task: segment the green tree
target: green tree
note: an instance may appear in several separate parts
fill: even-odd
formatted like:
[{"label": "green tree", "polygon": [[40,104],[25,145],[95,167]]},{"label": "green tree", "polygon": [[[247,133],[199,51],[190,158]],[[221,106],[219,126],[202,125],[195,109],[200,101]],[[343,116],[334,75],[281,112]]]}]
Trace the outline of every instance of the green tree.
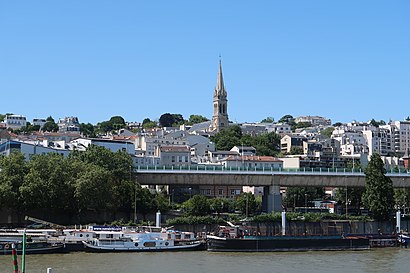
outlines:
[{"label": "green tree", "polygon": [[1,114],[0,115],[0,122],[3,122],[6,116],[7,115]]},{"label": "green tree", "polygon": [[96,128],[90,123],[84,124],[86,123],[81,123],[79,127],[80,127],[80,131],[85,137],[89,137],[92,138],[96,137]]},{"label": "green tree", "polygon": [[274,122],[274,118],[272,117],[266,117],[265,119],[261,120],[261,123],[273,123]]},{"label": "green tree", "polygon": [[185,121],[182,115],[180,114],[172,114],[174,121],[172,124],[172,126],[177,126],[181,125],[185,123]]},{"label": "green tree", "polygon": [[364,192],[364,188],[356,187],[348,187],[347,190],[347,196],[346,193],[346,189],[345,187],[343,188],[339,188],[336,190],[335,199],[339,204],[344,204],[342,205],[346,206],[346,202],[347,200],[347,205],[352,207],[356,209],[360,209],[360,208],[363,204],[362,200],[362,196]]},{"label": "green tree", "polygon": [[344,124],[340,122],[337,122],[332,125],[334,127],[338,127]]},{"label": "green tree", "polygon": [[299,155],[304,153],[303,148],[295,146],[292,146],[289,153],[291,155]]},{"label": "green tree", "polygon": [[52,117],[53,116],[50,116],[46,119],[46,123],[43,125],[42,130],[42,131],[49,132],[57,132],[59,128]]},{"label": "green tree", "polygon": [[157,207],[155,203],[155,198],[154,200],[155,195],[151,193],[149,189],[145,188],[143,188],[139,185],[137,185],[136,194],[136,210],[143,215],[144,221],[146,220],[146,216],[148,213],[152,213],[156,212]]},{"label": "green tree", "polygon": [[194,195],[193,197],[186,201],[182,205],[185,210],[187,215],[191,215],[200,216],[208,215],[211,211],[209,199],[202,195]]},{"label": "green tree", "polygon": [[189,124],[196,124],[208,121],[210,120],[205,117],[200,115],[190,115],[189,120]]},{"label": "green tree", "polygon": [[77,205],[78,212],[81,212],[83,210],[106,210],[113,201],[111,191],[112,193],[113,183],[112,178],[110,172],[102,167],[97,165],[88,163],[82,166],[82,171],[78,178],[74,182],[74,199]]},{"label": "green tree", "polygon": [[0,156],[0,207],[6,207],[14,209],[19,209],[21,200],[19,192],[19,188],[23,183],[24,179],[28,172],[28,167],[23,154],[18,152],[12,152],[8,157]]},{"label": "green tree", "polygon": [[236,125],[234,125],[227,128],[226,128],[214,135],[216,136],[211,137],[211,140],[215,143],[217,150],[228,150],[232,149],[232,147],[241,145],[242,132],[240,126]]},{"label": "green tree", "polygon": [[395,191],[394,192],[395,206],[396,208],[401,210],[402,213],[408,213],[407,210],[410,205],[410,189],[408,188],[397,188],[393,190]]},{"label": "green tree", "polygon": [[143,129],[147,129],[154,128],[158,125],[157,124],[156,122],[149,119],[150,118],[145,118],[142,123],[142,125]]},{"label": "green tree", "polygon": [[296,123],[296,126],[295,124],[294,129],[307,128],[311,127],[313,125],[309,122],[298,122],[300,123]]},{"label": "green tree", "polygon": [[331,137],[334,130],[334,127],[327,127],[327,128],[321,131],[321,134],[330,138]]},{"label": "green tree", "polygon": [[24,182],[19,189],[21,196],[21,201],[26,209],[39,208],[46,209],[56,209],[69,210],[71,207],[71,201],[73,194],[73,174],[70,170],[69,162],[62,155],[53,153],[42,155],[34,155],[28,163],[29,171],[25,177]]},{"label": "green tree", "polygon": [[114,116],[112,117],[111,117],[109,121],[112,125],[115,130],[122,129],[122,128],[126,128],[126,123],[123,117],[119,116]]},{"label": "green tree", "polygon": [[365,169],[366,181],[365,191],[363,195],[363,200],[365,204],[370,210],[373,214],[373,217],[377,220],[386,220],[390,218],[390,214],[393,210],[394,206],[394,193],[391,179],[385,175],[386,171],[382,160],[379,154],[373,154],[370,161]]},{"label": "green tree", "polygon": [[244,192],[235,198],[235,208],[240,211],[241,211],[243,215],[247,216],[252,215],[254,214],[258,206],[254,194],[253,194],[249,192]]},{"label": "green tree", "polygon": [[281,118],[280,118],[278,122],[281,123],[288,123],[292,121],[294,121],[294,119],[292,115],[288,114],[286,115],[285,115]]},{"label": "green tree", "polygon": [[159,121],[160,126],[165,127],[170,127],[175,123],[175,119],[173,115],[169,113],[165,113],[160,116]]},{"label": "green tree", "polygon": [[287,207],[301,207],[310,206],[312,205],[311,201],[314,200],[323,200],[325,197],[325,193],[324,188],[320,187],[288,187],[286,191],[286,194],[284,199],[284,203],[285,203]]}]

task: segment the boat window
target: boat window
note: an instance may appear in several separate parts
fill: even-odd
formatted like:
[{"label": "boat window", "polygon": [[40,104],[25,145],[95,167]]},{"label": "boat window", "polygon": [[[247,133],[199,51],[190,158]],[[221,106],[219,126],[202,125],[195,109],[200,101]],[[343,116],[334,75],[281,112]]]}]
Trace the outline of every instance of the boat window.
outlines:
[{"label": "boat window", "polygon": [[144,242],[144,246],[147,247],[155,247],[155,242]]},{"label": "boat window", "polygon": [[171,234],[168,234],[168,239],[171,239]]},{"label": "boat window", "polygon": [[181,239],[181,234],[176,234],[175,239]]},{"label": "boat window", "polygon": [[184,239],[190,239],[190,234],[185,234],[184,237]]},{"label": "boat window", "polygon": [[81,237],[83,237],[83,234],[78,235]]},{"label": "boat window", "polygon": [[170,244],[167,242],[165,242],[165,245],[168,246]]},{"label": "boat window", "polygon": [[138,247],[138,243],[133,244],[136,246],[134,247]]}]

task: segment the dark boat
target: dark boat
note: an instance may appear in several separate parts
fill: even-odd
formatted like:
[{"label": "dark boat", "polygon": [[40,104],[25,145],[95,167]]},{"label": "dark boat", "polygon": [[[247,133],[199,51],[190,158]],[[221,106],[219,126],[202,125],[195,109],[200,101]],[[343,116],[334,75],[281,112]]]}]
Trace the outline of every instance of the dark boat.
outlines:
[{"label": "dark boat", "polygon": [[[26,245],[26,254],[34,254],[57,253],[63,253],[68,252],[66,249],[64,244],[60,243],[38,242],[27,242]],[[15,245],[17,251],[17,255],[22,253],[22,242],[20,241],[15,241],[13,242],[0,242],[0,255],[6,255],[11,254],[12,250],[12,244],[16,244]]]},{"label": "dark boat", "polygon": [[230,238],[214,236],[207,236],[207,251],[252,252],[281,251],[299,251],[322,250],[365,250],[370,248],[369,239],[361,237],[326,236],[245,236],[242,238]]}]

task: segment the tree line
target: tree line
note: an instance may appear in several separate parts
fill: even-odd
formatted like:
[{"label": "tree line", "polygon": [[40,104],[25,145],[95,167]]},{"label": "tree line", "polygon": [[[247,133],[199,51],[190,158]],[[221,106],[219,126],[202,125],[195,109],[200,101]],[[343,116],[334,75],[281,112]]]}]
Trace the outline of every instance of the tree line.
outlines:
[{"label": "tree line", "polygon": [[20,152],[14,152],[9,156],[0,158],[0,207],[10,209],[22,214],[34,209],[53,210],[70,215],[80,215],[85,210],[114,212],[118,211],[133,212],[136,204],[136,211],[144,215],[160,210],[165,212],[168,208],[168,199],[164,194],[158,193],[152,194],[147,188],[143,188],[132,180],[132,159],[127,153],[120,151],[115,153],[103,147],[92,145],[84,152],[74,151],[66,158],[61,155],[53,153],[41,155],[34,155],[28,162]]}]

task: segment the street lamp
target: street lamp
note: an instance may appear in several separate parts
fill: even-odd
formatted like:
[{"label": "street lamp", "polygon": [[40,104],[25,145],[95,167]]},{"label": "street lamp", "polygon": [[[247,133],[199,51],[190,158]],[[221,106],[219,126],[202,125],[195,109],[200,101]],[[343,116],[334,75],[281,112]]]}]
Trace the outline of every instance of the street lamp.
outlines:
[{"label": "street lamp", "polygon": [[307,195],[305,192],[305,213],[307,213]]}]

